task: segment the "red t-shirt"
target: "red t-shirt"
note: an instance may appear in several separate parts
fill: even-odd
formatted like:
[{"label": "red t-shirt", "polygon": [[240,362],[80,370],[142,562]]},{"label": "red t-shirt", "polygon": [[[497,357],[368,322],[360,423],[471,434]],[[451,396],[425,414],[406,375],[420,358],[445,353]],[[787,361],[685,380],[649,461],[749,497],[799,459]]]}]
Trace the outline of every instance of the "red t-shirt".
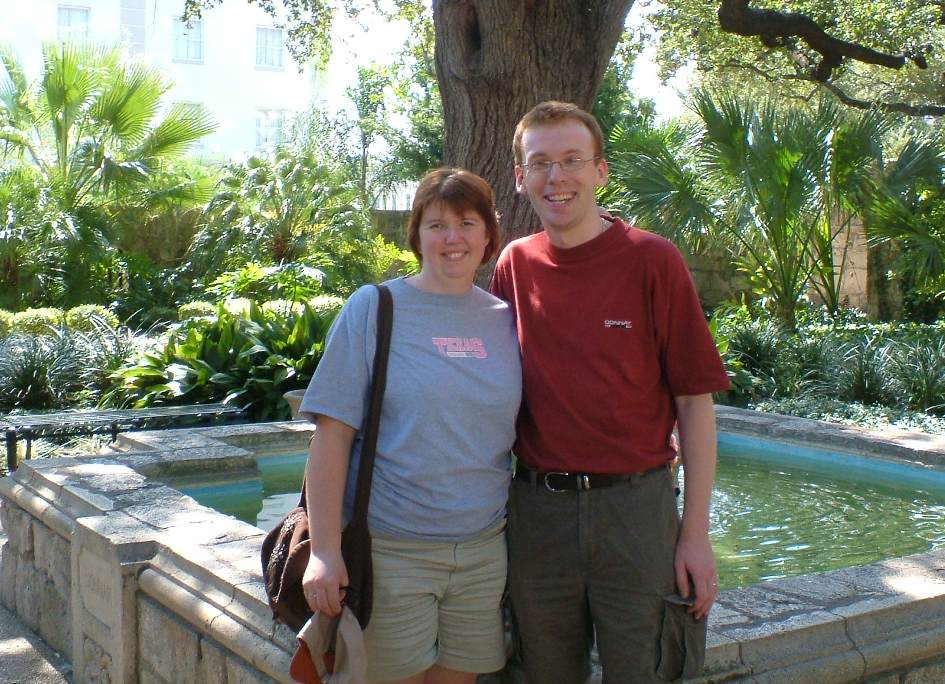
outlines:
[{"label": "red t-shirt", "polygon": [[677,417],[673,396],[704,394],[728,389],[728,380],[705,320],[688,268],[674,244],[659,236],[627,225],[618,219],[599,236],[570,250],[553,246],[544,231],[512,242],[500,255],[491,284],[492,292],[510,303],[515,312],[523,358],[524,398],[517,426],[516,456],[532,469],[625,474],[655,467],[675,456],[668,442]]}]

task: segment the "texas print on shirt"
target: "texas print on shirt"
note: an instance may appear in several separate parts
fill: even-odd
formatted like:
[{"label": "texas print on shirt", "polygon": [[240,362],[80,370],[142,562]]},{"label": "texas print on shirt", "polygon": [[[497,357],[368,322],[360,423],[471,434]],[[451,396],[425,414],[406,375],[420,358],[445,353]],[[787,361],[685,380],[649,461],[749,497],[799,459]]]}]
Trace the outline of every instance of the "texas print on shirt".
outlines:
[{"label": "texas print on shirt", "polygon": [[452,358],[470,358],[483,359],[487,358],[487,353],[482,338],[440,337],[433,337],[432,341],[440,354]]}]

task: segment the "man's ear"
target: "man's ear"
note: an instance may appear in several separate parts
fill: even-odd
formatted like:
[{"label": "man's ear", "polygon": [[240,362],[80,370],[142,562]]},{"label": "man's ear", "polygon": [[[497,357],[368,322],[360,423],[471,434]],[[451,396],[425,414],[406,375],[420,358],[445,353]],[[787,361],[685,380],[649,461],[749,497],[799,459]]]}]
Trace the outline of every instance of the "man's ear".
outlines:
[{"label": "man's ear", "polygon": [[527,193],[525,186],[525,180],[524,171],[520,165],[515,165],[514,169],[515,177],[515,184],[516,192],[525,197]]},{"label": "man's ear", "polygon": [[602,158],[598,162],[596,168],[598,176],[597,185],[599,187],[603,187],[607,185],[609,174],[609,169],[607,161]]}]

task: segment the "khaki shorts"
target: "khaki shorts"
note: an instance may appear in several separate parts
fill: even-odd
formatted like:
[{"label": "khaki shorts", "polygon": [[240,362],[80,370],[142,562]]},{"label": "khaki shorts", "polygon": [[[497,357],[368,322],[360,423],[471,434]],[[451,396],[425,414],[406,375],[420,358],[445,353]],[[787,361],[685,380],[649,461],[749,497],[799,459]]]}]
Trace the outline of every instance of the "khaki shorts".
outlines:
[{"label": "khaki shorts", "polygon": [[365,633],[368,662],[368,680],[373,683],[403,679],[425,671],[435,664],[461,672],[488,673],[501,669],[505,663],[504,640],[500,603],[506,582],[507,556],[504,522],[474,539],[459,543],[449,543],[373,538],[374,603],[371,620]]}]

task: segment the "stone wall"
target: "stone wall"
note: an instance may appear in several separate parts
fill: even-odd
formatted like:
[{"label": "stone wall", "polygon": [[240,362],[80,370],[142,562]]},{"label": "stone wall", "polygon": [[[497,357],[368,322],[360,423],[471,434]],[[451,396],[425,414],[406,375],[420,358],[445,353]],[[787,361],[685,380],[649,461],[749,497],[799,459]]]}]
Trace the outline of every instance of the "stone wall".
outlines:
[{"label": "stone wall", "polygon": [[0,524],[8,537],[0,548],[0,603],[17,614],[28,627],[42,636],[46,643],[68,660],[72,660],[72,640],[69,610],[71,579],[69,542],[40,521],[0,497]]},{"label": "stone wall", "polygon": [[[0,549],[0,599],[73,662],[77,684],[104,682],[259,684],[288,683],[287,668],[296,641],[289,629],[272,621],[262,588],[258,557],[262,531],[206,509],[141,472],[223,469],[229,462],[244,463],[243,449],[210,445],[210,436],[242,438],[241,444],[287,440],[303,444],[309,430],[302,422],[133,434],[126,442],[142,446],[175,446],[167,451],[144,450],[111,459],[26,460],[12,477],[0,478],[0,521],[8,537]],[[817,575],[794,577],[721,592],[710,617],[705,676],[687,683],[750,682],[916,684],[941,683],[945,669],[945,549]],[[827,433],[824,444],[858,454],[871,453],[864,441],[875,442],[884,458],[899,457],[940,469],[945,463],[945,439],[904,434],[881,439],[850,428],[720,407],[719,424],[724,428],[808,443]]]},{"label": "stone wall", "polygon": [[[138,646],[137,661],[138,682],[144,684],[276,684],[276,680],[267,676],[208,637],[201,634],[192,627],[148,597],[139,597],[138,607],[137,642]],[[162,635],[158,640],[154,635]]]}]

